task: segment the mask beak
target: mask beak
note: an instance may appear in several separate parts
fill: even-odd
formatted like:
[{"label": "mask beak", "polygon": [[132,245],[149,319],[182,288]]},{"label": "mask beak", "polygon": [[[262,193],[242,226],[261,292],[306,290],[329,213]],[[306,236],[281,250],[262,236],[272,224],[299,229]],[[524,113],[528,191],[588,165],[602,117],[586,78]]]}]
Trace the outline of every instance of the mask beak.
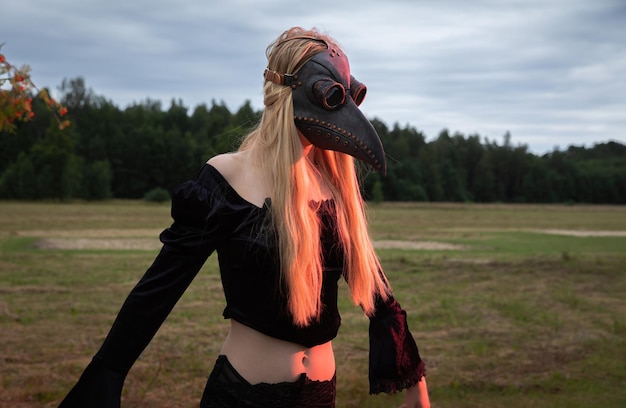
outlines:
[{"label": "mask beak", "polygon": [[297,108],[295,114],[295,125],[313,145],[319,148],[341,152],[349,155],[372,166],[375,170],[383,175],[386,175],[386,159],[382,143],[376,131],[369,121],[360,110],[351,98],[346,98],[346,102],[337,110],[325,110],[318,115],[299,114]]}]

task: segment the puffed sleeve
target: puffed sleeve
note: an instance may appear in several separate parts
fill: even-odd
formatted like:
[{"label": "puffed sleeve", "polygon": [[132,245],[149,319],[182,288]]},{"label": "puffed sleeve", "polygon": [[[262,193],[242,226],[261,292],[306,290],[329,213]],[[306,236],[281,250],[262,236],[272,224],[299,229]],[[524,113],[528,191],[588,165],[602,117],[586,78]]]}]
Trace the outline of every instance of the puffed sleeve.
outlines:
[{"label": "puffed sleeve", "polygon": [[215,248],[220,232],[218,212],[220,207],[214,201],[211,190],[192,180],[182,184],[173,190],[172,199],[172,215],[174,222],[171,227],[161,232],[160,239],[163,244],[162,249],[152,264],[127,297],[108,334],[101,347],[83,373],[78,382],[62,402],[60,408],[85,407],[107,408],[120,407],[121,395],[125,377],[136,360],[148,344]]},{"label": "puffed sleeve", "polygon": [[369,369],[370,394],[387,393],[393,393],[412,386],[419,382],[425,374],[425,368],[414,339],[409,329],[406,318],[406,313],[391,295],[387,300],[377,299],[375,312],[370,318],[369,336],[370,340]]}]

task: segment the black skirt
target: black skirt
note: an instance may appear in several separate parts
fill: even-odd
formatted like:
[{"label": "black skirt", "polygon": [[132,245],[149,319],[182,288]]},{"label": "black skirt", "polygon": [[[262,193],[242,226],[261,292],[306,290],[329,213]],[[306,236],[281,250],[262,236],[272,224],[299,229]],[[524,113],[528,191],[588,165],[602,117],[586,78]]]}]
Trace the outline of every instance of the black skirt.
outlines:
[{"label": "black skirt", "polygon": [[208,380],[200,404],[200,408],[320,408],[335,408],[336,378],[326,381],[318,381],[309,379],[303,372],[295,382],[284,382],[271,384],[267,383],[251,384],[240,375],[229,362],[226,356],[220,355]]}]

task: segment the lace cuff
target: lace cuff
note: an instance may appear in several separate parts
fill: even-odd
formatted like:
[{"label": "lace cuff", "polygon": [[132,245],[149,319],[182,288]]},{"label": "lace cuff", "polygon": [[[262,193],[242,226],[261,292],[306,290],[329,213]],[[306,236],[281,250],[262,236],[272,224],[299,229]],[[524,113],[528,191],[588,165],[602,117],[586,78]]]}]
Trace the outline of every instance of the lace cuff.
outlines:
[{"label": "lace cuff", "polygon": [[393,393],[411,387],[420,381],[425,374],[425,366],[419,354],[418,348],[408,327],[406,319],[406,313],[391,296],[386,302],[378,301],[375,314],[370,318],[370,326],[369,330],[370,342],[369,369],[370,394],[387,393]]}]

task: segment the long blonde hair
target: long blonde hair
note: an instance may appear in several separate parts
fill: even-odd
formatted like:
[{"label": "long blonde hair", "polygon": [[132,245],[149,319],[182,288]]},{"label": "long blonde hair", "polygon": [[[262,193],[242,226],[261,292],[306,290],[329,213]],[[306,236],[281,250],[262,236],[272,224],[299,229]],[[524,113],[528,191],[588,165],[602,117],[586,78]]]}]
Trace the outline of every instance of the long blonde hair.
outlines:
[{"label": "long blonde hair", "polygon": [[[296,325],[306,326],[320,315],[322,304],[320,296],[323,279],[319,208],[311,204],[311,198],[321,196],[320,183],[326,184],[334,199],[337,216],[337,233],[344,252],[344,274],[350,289],[353,301],[368,314],[373,313],[376,293],[387,299],[389,287],[371,242],[355,167],[354,159],[346,154],[315,148],[312,159],[303,155],[303,148],[294,122],[292,89],[266,80],[264,86],[264,110],[259,126],[246,136],[239,149],[254,152],[255,162],[268,179],[270,191],[272,221],[277,234],[282,278],[287,290],[288,308]],[[286,31],[267,47],[268,69],[283,74],[297,72],[308,59],[327,48],[329,43],[338,48],[334,40],[314,29],[307,31],[297,27]]]}]

